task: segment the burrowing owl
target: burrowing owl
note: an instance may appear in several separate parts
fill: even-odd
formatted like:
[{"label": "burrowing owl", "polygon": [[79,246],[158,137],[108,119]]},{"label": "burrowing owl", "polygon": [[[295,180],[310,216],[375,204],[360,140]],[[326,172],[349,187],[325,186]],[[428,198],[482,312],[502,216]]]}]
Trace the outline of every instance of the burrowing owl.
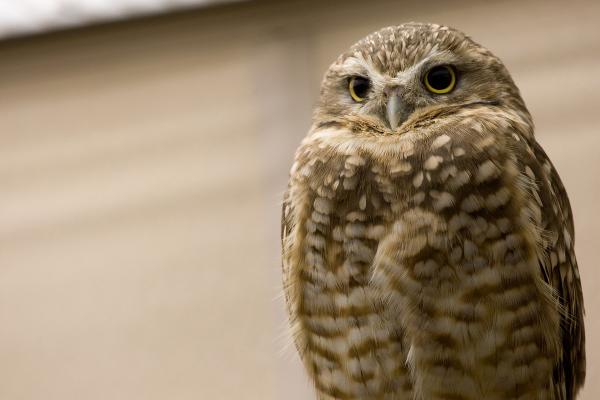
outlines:
[{"label": "burrowing owl", "polygon": [[285,291],[296,345],[321,399],[573,399],[585,379],[583,300],[574,249],[574,230],[569,201],[557,172],[534,137],[532,119],[506,68],[496,56],[457,30],[437,25],[411,23],[383,29],[366,37],[337,59],[325,75],[311,129],[296,153],[283,208],[282,236]]}]

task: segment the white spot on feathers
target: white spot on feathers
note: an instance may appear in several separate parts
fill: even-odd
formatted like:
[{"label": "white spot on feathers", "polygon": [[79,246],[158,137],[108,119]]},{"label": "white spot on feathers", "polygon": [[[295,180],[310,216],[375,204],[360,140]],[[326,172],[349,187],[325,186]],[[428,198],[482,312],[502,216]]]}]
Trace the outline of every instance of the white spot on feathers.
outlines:
[{"label": "white spot on feathers", "polygon": [[425,161],[424,165],[423,165],[426,170],[433,170],[437,169],[439,165],[443,162],[443,158],[439,156],[432,155]]},{"label": "white spot on feathers", "polygon": [[430,149],[435,150],[441,147],[450,142],[451,138],[447,135],[444,134],[436,138],[433,142]]}]

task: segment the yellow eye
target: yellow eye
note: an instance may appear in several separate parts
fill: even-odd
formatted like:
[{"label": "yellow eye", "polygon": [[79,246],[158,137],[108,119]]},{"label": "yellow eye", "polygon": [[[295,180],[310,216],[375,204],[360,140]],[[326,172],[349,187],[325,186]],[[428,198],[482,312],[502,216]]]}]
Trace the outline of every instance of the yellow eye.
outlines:
[{"label": "yellow eye", "polygon": [[359,102],[364,101],[367,95],[370,88],[370,83],[368,79],[358,76],[357,76],[350,78],[348,88],[351,96],[354,101]]},{"label": "yellow eye", "polygon": [[427,90],[435,94],[445,94],[451,92],[454,88],[456,84],[456,75],[454,69],[449,66],[436,66],[429,70],[426,74],[424,79],[424,83]]}]

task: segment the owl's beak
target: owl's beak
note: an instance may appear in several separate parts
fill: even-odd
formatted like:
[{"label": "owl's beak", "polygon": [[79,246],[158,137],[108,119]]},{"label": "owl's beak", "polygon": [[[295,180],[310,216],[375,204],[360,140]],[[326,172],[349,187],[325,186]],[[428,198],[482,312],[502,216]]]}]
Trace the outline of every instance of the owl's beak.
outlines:
[{"label": "owl's beak", "polygon": [[402,124],[408,117],[410,115],[410,111],[406,105],[402,100],[401,96],[397,94],[393,94],[389,96],[386,107],[386,116],[389,124],[392,130],[396,130],[396,128]]}]

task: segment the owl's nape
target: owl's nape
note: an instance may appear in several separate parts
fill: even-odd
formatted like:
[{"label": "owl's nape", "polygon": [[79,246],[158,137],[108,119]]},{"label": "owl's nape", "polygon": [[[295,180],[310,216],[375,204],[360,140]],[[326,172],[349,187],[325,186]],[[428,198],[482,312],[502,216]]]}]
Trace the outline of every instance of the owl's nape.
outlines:
[{"label": "owl's nape", "polygon": [[509,73],[498,58],[457,30],[437,25],[412,23],[383,29],[366,37],[337,59],[325,75],[311,130],[297,150],[283,207],[282,230],[284,287],[297,349],[321,399],[574,399],[585,378],[583,301],[574,248],[572,219],[568,198],[556,171],[534,137],[532,120]]}]

